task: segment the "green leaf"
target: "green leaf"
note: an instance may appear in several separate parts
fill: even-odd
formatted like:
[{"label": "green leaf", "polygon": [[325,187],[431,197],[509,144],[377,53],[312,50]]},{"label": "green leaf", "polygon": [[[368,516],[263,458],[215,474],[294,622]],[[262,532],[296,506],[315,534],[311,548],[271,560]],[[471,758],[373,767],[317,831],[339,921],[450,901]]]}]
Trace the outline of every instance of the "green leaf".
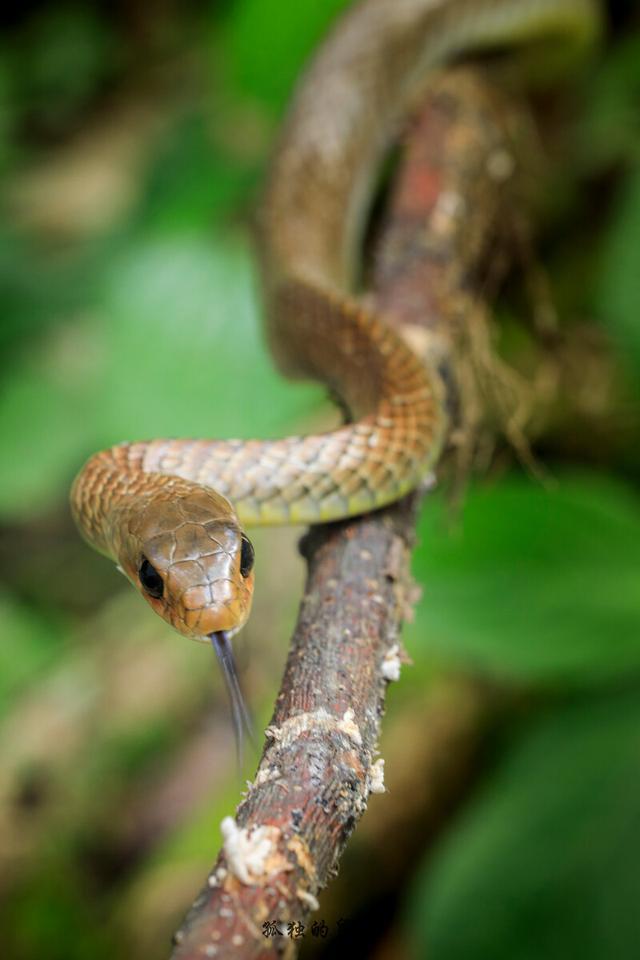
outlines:
[{"label": "green leaf", "polygon": [[626,960],[637,956],[640,939],[640,914],[637,910],[640,790],[640,702],[636,691],[599,700],[592,697],[555,711],[533,723],[432,862],[425,865],[417,880],[408,916],[415,957],[433,960],[562,960]]},{"label": "green leaf", "polygon": [[617,346],[621,359],[629,369],[632,376],[632,383],[636,385],[640,368],[640,325],[637,320],[640,315],[640,272],[638,268],[638,250],[640,246],[640,165],[623,183],[614,211],[612,222],[603,244],[596,284],[596,308],[604,323],[608,328]]},{"label": "green leaf", "polygon": [[591,172],[599,172],[617,162],[637,158],[640,147],[640,119],[638,115],[637,104],[640,93],[640,34],[632,32],[627,35],[622,34],[620,39],[588,74],[581,97],[581,108],[582,115],[577,124],[576,162],[579,168]]},{"label": "green leaf", "polygon": [[347,5],[347,0],[325,0],[321,3],[300,3],[295,0],[280,0],[276,3],[263,0],[241,0],[233,5],[221,32],[218,45],[227,67],[227,81],[239,92],[277,107],[282,105],[305,62],[337,13]]},{"label": "green leaf", "polygon": [[530,681],[596,682],[640,666],[640,504],[623,485],[585,476],[564,479],[556,489],[546,490],[530,481],[512,480],[490,488],[471,491],[453,530],[445,524],[446,508],[435,499],[424,514],[420,530],[422,544],[416,556],[415,573],[425,592],[410,634],[409,647],[423,657],[432,655],[451,664],[505,678]]}]

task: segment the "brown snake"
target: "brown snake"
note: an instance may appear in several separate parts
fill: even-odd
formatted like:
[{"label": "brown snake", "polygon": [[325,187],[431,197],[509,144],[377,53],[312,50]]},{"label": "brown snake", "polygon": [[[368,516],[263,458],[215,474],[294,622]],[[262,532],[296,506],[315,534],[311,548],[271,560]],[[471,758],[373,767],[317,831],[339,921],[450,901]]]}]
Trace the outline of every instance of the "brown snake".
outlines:
[{"label": "brown snake", "polygon": [[352,420],[333,432],[278,440],[238,441],[167,439],[121,444],[92,456],[75,480],[71,494],[72,514],[90,545],[113,559],[156,612],[187,637],[212,640],[223,665],[238,730],[246,720],[229,640],[248,618],[253,590],[253,549],[243,530],[245,524],[314,523],[355,515],[388,504],[414,488],[434,464],[443,443],[446,421],[438,378],[381,319],[352,297],[360,241],[379,167],[399,125],[435,67],[468,51],[556,39],[568,47],[582,46],[598,29],[596,0],[365,0],[342,17],[310,65],[295,95],[274,159],[260,214],[259,244],[271,347],[284,372],[320,380],[340,397]]}]

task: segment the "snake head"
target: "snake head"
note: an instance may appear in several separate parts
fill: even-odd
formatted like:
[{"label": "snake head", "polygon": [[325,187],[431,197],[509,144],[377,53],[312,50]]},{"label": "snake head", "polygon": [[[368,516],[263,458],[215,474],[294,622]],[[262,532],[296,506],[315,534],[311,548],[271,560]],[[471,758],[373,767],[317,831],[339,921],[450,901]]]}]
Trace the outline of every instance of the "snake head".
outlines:
[{"label": "snake head", "polygon": [[254,581],[252,545],[241,529],[233,508],[225,498],[211,490],[205,490],[180,479],[159,476],[156,489],[137,501],[135,510],[121,509],[113,527],[112,542],[120,567],[156,613],[183,635],[208,642],[209,635],[223,631],[231,635],[243,626],[250,612]]}]

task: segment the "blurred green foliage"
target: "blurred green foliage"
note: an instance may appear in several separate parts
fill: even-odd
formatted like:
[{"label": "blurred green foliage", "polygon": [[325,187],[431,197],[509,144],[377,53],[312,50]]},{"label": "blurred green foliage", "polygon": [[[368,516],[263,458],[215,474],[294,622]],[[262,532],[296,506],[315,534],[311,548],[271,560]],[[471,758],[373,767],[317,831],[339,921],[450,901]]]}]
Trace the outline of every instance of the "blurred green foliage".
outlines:
[{"label": "blurred green foliage", "polygon": [[[640,278],[637,262],[638,224],[640,220],[640,170],[637,164],[625,179],[616,199],[615,215],[603,248],[602,257],[603,266],[597,289],[596,304],[599,311],[608,318],[609,327],[622,355],[630,379],[636,391],[638,384],[637,374],[640,367],[640,333],[637,320],[640,301]],[[637,138],[636,153],[640,158],[640,133]],[[640,43],[636,49],[640,57]]]},{"label": "blurred green foliage", "polygon": [[[217,825],[238,799],[224,701],[215,706],[208,650],[176,641],[78,540],[66,516],[67,487],[86,455],[117,440],[161,435],[266,436],[304,430],[324,415],[322,390],[279,380],[263,347],[248,226],[270,140],[300,66],[342,3],[305,4],[264,0],[151,7],[34,3],[8,21],[0,47],[0,167],[5,175],[5,219],[0,229],[1,347],[0,612],[0,720],[3,736],[0,768],[3,956],[13,959],[166,955],[166,939],[205,874],[218,840]],[[489,746],[481,784],[414,876],[409,863],[398,895],[402,929],[418,958],[633,957],[639,937],[634,899],[640,877],[633,829],[639,812],[636,685],[640,654],[640,521],[638,444],[577,459],[559,454],[549,466],[556,480],[547,490],[513,471],[473,485],[459,514],[452,517],[444,496],[430,501],[422,519],[414,573],[426,592],[406,641],[415,664],[392,693],[389,707],[412,710],[419,736],[426,694],[445,677],[470,676],[522,693],[529,710],[509,718]],[[639,143],[640,39],[636,11],[617,11],[602,57],[572,90],[571,133],[562,161],[553,227],[562,242],[547,238],[552,286],[566,326],[594,323],[612,342],[625,395],[623,409],[610,411],[612,432],[638,424],[640,191]],[[297,600],[287,581],[300,578],[292,543],[270,534],[262,542],[279,563],[262,563],[261,628],[256,640],[248,627],[244,671],[258,714],[266,720],[285,653],[280,646]],[[78,190],[88,183],[90,219],[77,218]],[[62,181],[52,174],[65,166],[77,175]],[[363,874],[362,912],[370,908]]]},{"label": "blurred green foliage", "polygon": [[637,827],[640,804],[638,738],[640,711],[636,690],[611,695],[605,693],[547,709],[521,729],[513,732],[501,763],[418,881],[409,914],[418,956],[446,957],[451,960],[473,957],[564,960],[568,956],[596,960],[609,957],[632,958],[640,938],[640,919],[636,907],[638,850]]},{"label": "blurred green foliage", "polygon": [[460,664],[463,668],[512,680],[562,685],[566,688],[608,682],[617,676],[631,676],[640,669],[640,591],[637,584],[640,567],[640,503],[628,487],[599,477],[562,475],[555,490],[511,479],[495,487],[470,492],[459,522],[450,529],[443,522],[447,505],[426,509],[420,531],[424,546],[418,552],[415,570],[419,582],[425,584],[428,595],[409,637],[416,644],[426,643],[431,654]]}]

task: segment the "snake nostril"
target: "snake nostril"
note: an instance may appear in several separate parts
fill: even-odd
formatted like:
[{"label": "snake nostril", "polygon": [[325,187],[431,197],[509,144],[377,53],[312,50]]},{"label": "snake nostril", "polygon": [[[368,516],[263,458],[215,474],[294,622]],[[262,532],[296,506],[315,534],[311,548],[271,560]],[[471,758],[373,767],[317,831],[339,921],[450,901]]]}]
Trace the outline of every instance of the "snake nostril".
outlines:
[{"label": "snake nostril", "polygon": [[158,599],[163,596],[164,584],[162,578],[156,569],[148,560],[146,557],[142,557],[140,565],[138,570],[138,574],[141,585],[147,594],[154,598]]}]

